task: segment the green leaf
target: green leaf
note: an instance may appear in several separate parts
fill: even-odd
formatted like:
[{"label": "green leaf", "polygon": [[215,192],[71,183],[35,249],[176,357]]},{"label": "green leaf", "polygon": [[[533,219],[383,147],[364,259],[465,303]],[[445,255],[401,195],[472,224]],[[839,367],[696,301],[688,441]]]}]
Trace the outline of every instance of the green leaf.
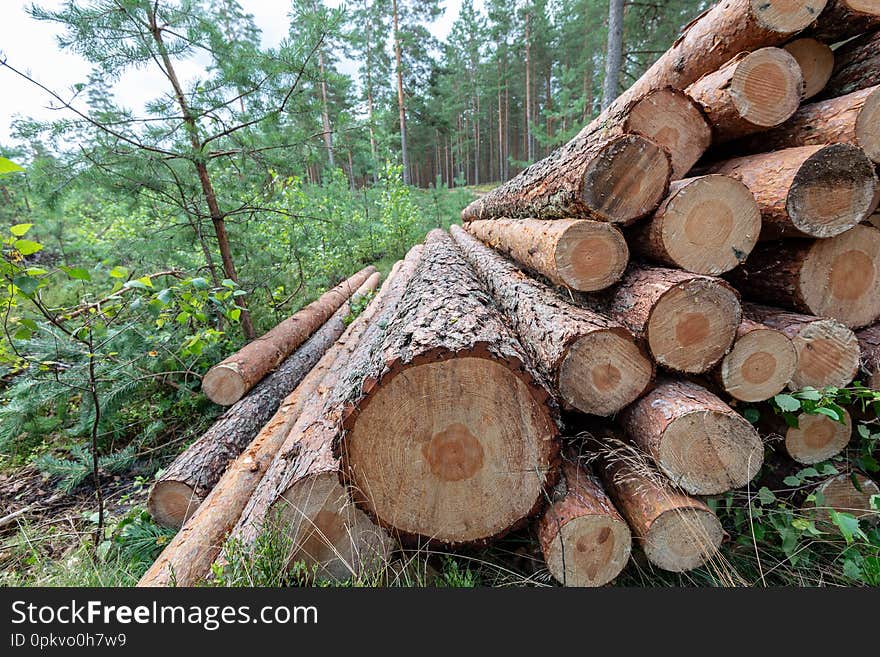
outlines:
[{"label": "green leaf", "polygon": [[783,483],[788,486],[796,487],[801,485],[801,481],[798,477],[792,476],[788,476],[784,478]]},{"label": "green leaf", "polygon": [[801,402],[793,396],[786,394],[779,394],[774,397],[774,401],[781,410],[788,412],[794,412],[800,409],[801,405]]},{"label": "green leaf", "polygon": [[152,288],[154,287],[151,279],[149,276],[144,276],[137,279],[138,282],[142,283],[145,288]]},{"label": "green leaf", "polygon": [[149,289],[140,279],[134,280],[126,281],[124,285],[125,288],[132,288],[144,290]]},{"label": "green leaf", "polygon": [[60,269],[66,273],[72,279],[76,280],[91,281],[91,276],[87,269],[61,266]]},{"label": "green leaf", "polygon": [[847,543],[852,543],[855,537],[867,538],[860,528],[858,519],[851,515],[846,513],[840,513],[832,509],[828,509],[832,521],[838,528]]},{"label": "green leaf", "polygon": [[21,292],[27,296],[32,296],[40,286],[40,282],[38,279],[26,275],[22,276],[18,276],[13,279],[13,283]]},{"label": "green leaf", "polygon": [[167,305],[173,298],[173,295],[170,289],[166,288],[160,291],[157,295],[157,299],[162,302],[163,305]]},{"label": "green leaf", "polygon": [[822,397],[821,393],[814,388],[810,387],[806,387],[796,393],[797,397],[804,400],[816,401],[820,401]]},{"label": "green leaf", "polygon": [[43,249],[43,245],[34,241],[23,239],[18,239],[13,242],[12,246],[19,251],[22,256],[26,256],[31,255]]},{"label": "green leaf", "polygon": [[765,487],[761,487],[758,492],[758,497],[762,504],[766,505],[770,505],[776,501],[776,496],[769,488]]},{"label": "green leaf", "polygon": [[814,414],[821,414],[829,417],[836,422],[841,422],[843,418],[832,408],[822,407],[815,409]]},{"label": "green leaf", "polygon": [[241,313],[241,309],[239,308],[235,308],[231,310],[230,310],[228,314],[230,320],[234,321],[238,321],[240,317]]},{"label": "green leaf", "polygon": [[0,157],[0,175],[5,175],[11,173],[18,172],[22,172],[26,170],[17,164],[3,157]]},{"label": "green leaf", "polygon": [[190,281],[193,286],[199,289],[205,289],[209,288],[208,282],[204,278],[198,277],[194,278]]},{"label": "green leaf", "polygon": [[111,269],[109,273],[110,277],[118,279],[123,279],[128,277],[129,272],[127,268],[120,266],[116,266]]},{"label": "green leaf", "polygon": [[760,419],[760,412],[757,408],[749,406],[743,409],[743,416],[748,422],[752,424],[756,424]]},{"label": "green leaf", "polygon": [[23,223],[21,224],[17,224],[10,227],[11,234],[17,237],[22,237],[30,230],[33,225],[32,223]]},{"label": "green leaf", "polygon": [[866,425],[861,422],[857,427],[858,434],[864,439],[870,439],[870,431]]}]

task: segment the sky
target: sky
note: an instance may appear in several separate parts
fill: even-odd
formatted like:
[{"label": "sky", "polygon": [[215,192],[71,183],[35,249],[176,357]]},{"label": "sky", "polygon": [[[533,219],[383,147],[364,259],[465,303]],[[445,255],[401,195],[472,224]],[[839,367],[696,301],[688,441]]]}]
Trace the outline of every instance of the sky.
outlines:
[{"label": "sky", "polygon": [[[25,11],[32,0],[0,0],[0,54],[11,66],[25,71],[37,80],[63,97],[68,97],[68,91],[74,84],[85,80],[89,72],[89,65],[77,55],[59,50],[56,38],[59,31],[53,24],[32,20]],[[0,68],[0,144],[11,142],[10,127],[16,115],[46,119],[59,116],[59,111],[50,108],[50,98],[42,91],[4,68]],[[289,3],[285,0],[239,0],[244,10],[252,14],[261,31],[264,46],[276,46],[287,32]],[[166,90],[166,84],[159,71],[142,71],[130,72],[112,86],[118,102],[135,110],[142,108],[145,101],[158,96]],[[458,14],[461,0],[441,0],[446,12],[430,27],[436,38],[445,38]],[[187,81],[198,75],[203,67],[196,58],[178,63],[178,74]],[[65,0],[39,0],[38,5],[48,8],[60,7]],[[353,75],[355,68],[351,62],[341,62],[340,70]],[[341,0],[328,0],[327,4],[334,6],[341,4]]]}]

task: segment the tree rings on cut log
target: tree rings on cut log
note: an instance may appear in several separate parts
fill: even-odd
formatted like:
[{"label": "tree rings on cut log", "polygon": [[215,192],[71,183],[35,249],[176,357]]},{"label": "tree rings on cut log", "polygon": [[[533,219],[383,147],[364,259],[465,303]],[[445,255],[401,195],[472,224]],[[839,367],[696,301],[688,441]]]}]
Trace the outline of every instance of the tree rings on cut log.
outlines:
[{"label": "tree rings on cut log", "polygon": [[613,505],[596,478],[574,462],[566,462],[562,467],[563,478],[555,493],[553,502],[538,523],[539,541],[548,569],[555,579],[566,586],[579,587],[603,586],[613,580],[627,564],[631,549],[631,532],[626,522]]},{"label": "tree rings on cut log", "polygon": [[157,482],[151,490],[149,508],[150,514],[156,523],[163,527],[180,528],[185,521],[194,513],[201,503],[203,498],[195,493],[193,487],[181,481],[173,480],[162,480]]},{"label": "tree rings on cut log", "polygon": [[761,230],[761,215],[753,196],[745,185],[731,177],[714,174],[676,181],[670,187],[670,193],[652,217],[634,227],[630,240],[635,251],[657,262],[700,274],[717,275],[728,271],[739,265],[754,248]]},{"label": "tree rings on cut log", "polygon": [[757,402],[769,399],[783,390],[795,374],[797,367],[797,351],[790,338],[780,331],[744,319],[738,330],[738,336],[731,350],[723,359],[718,370],[718,375],[722,389],[736,399],[748,402]]},{"label": "tree rings on cut log", "polygon": [[829,510],[850,515],[874,525],[880,520],[880,513],[871,507],[871,497],[880,494],[880,487],[870,478],[859,472],[851,472],[837,475],[827,480],[818,486],[813,494],[815,498],[805,510],[815,517],[821,529],[832,530],[836,528],[831,519]]},{"label": "tree rings on cut log", "polygon": [[798,427],[788,427],[785,436],[785,448],[789,455],[797,462],[809,465],[821,462],[838,454],[848,445],[852,432],[852,424],[850,414],[843,409],[844,414],[843,422],[839,422],[823,414],[814,414],[800,413],[797,419]]},{"label": "tree rings on cut log", "polygon": [[794,57],[801,69],[804,81],[804,92],[803,99],[808,99],[814,96],[824,89],[833,72],[834,66],[834,53],[828,45],[814,38],[801,38],[790,42],[784,46],[785,50]]},{"label": "tree rings on cut log", "polygon": [[621,416],[624,429],[634,442],[645,452],[651,455],[658,466],[673,482],[692,494],[708,495],[717,494],[745,485],[756,475],[763,461],[763,445],[757,432],[751,424],[709,391],[693,383],[678,381],[665,381],[626,409]]},{"label": "tree rings on cut log", "polygon": [[670,154],[672,167],[672,179],[677,180],[684,177],[710,146],[712,135],[711,128],[699,106],[686,94],[679,90],[667,87],[649,93],[636,101],[629,111],[624,130],[642,135],[664,148]]},{"label": "tree rings on cut log", "polygon": [[629,256],[626,240],[616,227],[608,223],[588,220],[563,220],[549,221],[529,219],[516,220],[506,219],[468,221],[465,226],[470,233],[495,249],[511,257],[522,265],[543,275],[555,284],[586,292],[597,291],[608,287],[619,280],[626,268]]},{"label": "tree rings on cut log", "polygon": [[[749,0],[751,14],[755,17],[759,25],[767,30],[781,34],[792,34],[802,30],[814,22],[825,6],[827,0]],[[722,6],[721,12],[728,8]]]}]

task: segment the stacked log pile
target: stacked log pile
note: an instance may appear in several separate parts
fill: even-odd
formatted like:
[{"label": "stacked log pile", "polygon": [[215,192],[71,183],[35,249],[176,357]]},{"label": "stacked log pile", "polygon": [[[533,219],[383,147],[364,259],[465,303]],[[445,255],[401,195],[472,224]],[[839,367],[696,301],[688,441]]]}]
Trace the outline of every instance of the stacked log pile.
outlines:
[{"label": "stacked log pile", "polygon": [[[345,329],[347,290],[376,288],[377,276],[366,269],[210,372],[204,386],[212,398],[241,401],[166,472],[153,491],[151,508],[158,520],[183,528],[143,580],[142,585],[196,584],[269,529],[285,535],[289,562],[302,562],[323,576],[343,579],[379,567],[396,547],[483,545],[530,523],[551,575],[564,584],[595,587],[612,581],[627,564],[634,543],[657,568],[678,572],[713,563],[725,532],[704,498],[749,485],[765,461],[761,432],[779,433],[792,460],[810,465],[835,456],[849,444],[852,419],[802,414],[795,426],[753,426],[736,409],[805,387],[844,387],[857,378],[874,387],[880,379],[880,231],[872,222],[878,203],[880,8],[864,0],[725,0],[699,17],[635,84],[564,146],[464,209],[461,227],[433,231],[395,267],[363,313]],[[867,504],[845,486],[861,474],[822,486],[813,513]],[[561,440],[562,419],[589,415],[589,439]],[[277,376],[285,382],[268,402],[258,401]],[[256,429],[244,419],[260,406]]]}]

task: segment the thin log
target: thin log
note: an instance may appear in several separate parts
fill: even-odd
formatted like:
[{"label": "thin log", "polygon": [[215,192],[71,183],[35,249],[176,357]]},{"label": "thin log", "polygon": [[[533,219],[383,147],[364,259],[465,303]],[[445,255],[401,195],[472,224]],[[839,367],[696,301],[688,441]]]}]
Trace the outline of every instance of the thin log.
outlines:
[{"label": "thin log", "polygon": [[744,318],[737,330],[737,337],[732,349],[722,360],[716,371],[716,379],[721,388],[733,398],[747,402],[757,402],[769,399],[782,391],[790,382],[796,371],[798,362],[797,351],[791,339],[781,331]]},{"label": "thin log", "polygon": [[816,520],[817,527],[826,531],[839,531],[831,519],[830,510],[851,515],[871,525],[876,525],[880,520],[880,513],[871,506],[871,497],[880,494],[878,484],[862,472],[853,471],[840,474],[830,478],[816,487],[811,496],[811,500],[804,505],[804,511]]},{"label": "thin log", "polygon": [[785,45],[784,49],[795,58],[801,70],[804,81],[804,91],[802,100],[809,99],[822,92],[831,77],[834,68],[835,60],[834,51],[825,43],[813,38],[806,37],[793,40]]}]

